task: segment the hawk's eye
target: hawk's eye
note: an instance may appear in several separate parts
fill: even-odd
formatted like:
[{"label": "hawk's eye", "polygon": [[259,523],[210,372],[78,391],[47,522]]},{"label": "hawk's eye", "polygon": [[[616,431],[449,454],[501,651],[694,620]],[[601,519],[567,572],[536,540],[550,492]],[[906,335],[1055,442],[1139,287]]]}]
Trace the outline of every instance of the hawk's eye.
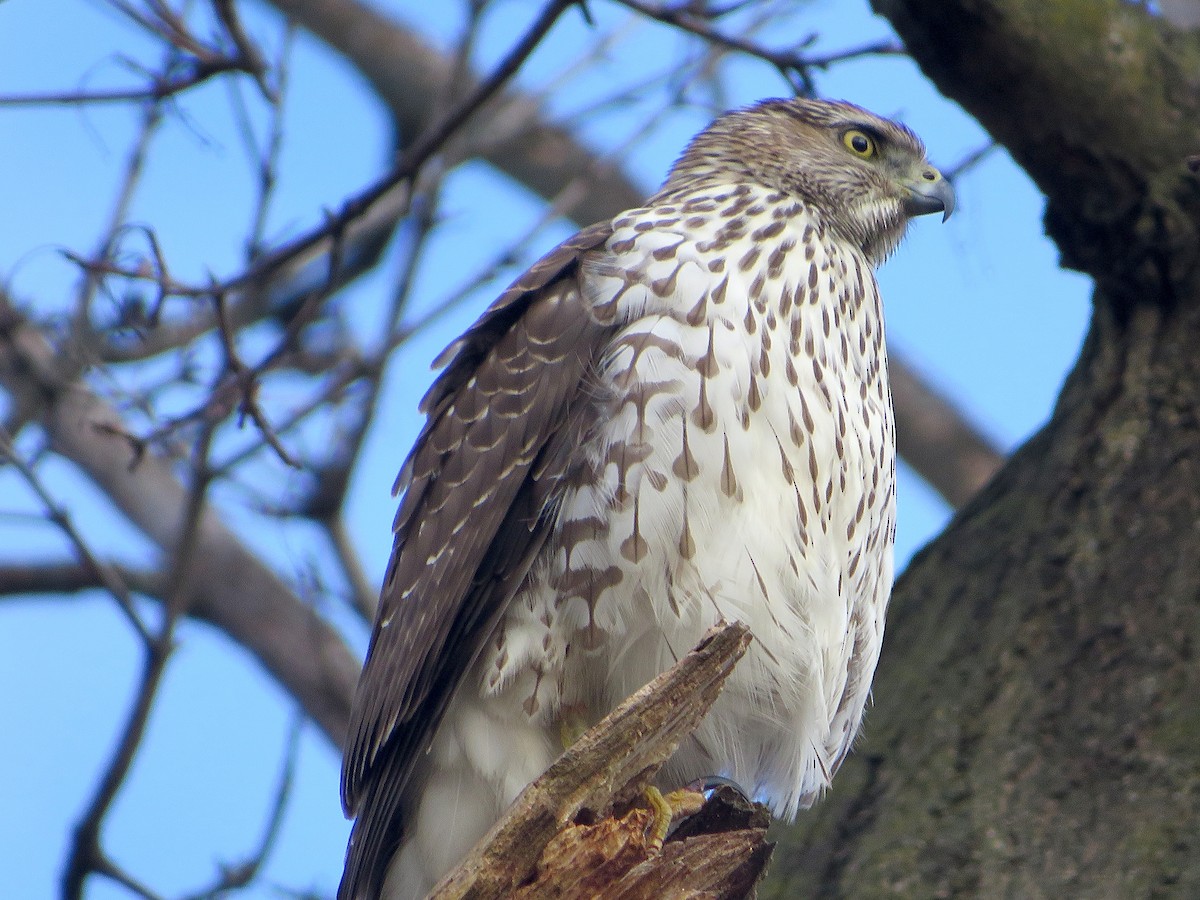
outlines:
[{"label": "hawk's eye", "polygon": [[870,159],[878,153],[875,141],[863,131],[856,129],[851,129],[842,134],[842,142],[851,152],[863,159]]}]

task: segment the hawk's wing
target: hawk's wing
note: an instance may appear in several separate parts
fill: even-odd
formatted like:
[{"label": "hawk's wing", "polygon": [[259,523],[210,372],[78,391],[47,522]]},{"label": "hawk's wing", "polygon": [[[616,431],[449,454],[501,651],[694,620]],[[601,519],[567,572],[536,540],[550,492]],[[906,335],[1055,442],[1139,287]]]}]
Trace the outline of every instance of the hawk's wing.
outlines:
[{"label": "hawk's wing", "polygon": [[401,836],[400,797],[416,759],[424,751],[456,687],[528,571],[548,532],[547,502],[586,423],[574,412],[586,404],[580,388],[611,330],[585,307],[579,284],[579,258],[611,235],[610,223],[600,223],[577,234],[532,266],[436,362],[449,363],[421,402],[428,419],[397,480],[396,489],[405,491],[394,524],[395,540],[365,666],[356,692],[342,772],[342,800],[347,813],[357,815],[339,897],[375,896]]}]

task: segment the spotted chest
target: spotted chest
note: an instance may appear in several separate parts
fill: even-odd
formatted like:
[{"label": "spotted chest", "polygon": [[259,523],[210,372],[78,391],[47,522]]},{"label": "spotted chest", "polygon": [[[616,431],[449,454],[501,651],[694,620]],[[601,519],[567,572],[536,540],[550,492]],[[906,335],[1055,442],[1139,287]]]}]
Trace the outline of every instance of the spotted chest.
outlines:
[{"label": "spotted chest", "polygon": [[587,393],[598,423],[580,448],[559,496],[553,535],[485,653],[483,691],[511,695],[531,718],[552,723],[565,704],[600,714],[671,664],[715,621],[737,618],[751,625],[756,644],[694,742],[678,755],[684,775],[720,770],[773,800],[777,813],[792,814],[823,788],[854,737],[876,660],[892,570],[894,442],[878,292],[869,265],[802,203],[749,185],[734,185],[623,216],[603,251],[585,257],[579,281],[596,316],[623,324],[604,353]]}]

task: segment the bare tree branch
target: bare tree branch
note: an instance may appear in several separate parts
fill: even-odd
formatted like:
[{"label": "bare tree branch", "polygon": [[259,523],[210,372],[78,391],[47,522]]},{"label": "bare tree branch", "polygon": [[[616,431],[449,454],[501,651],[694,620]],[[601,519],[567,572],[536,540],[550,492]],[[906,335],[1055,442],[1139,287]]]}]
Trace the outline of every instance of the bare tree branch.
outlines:
[{"label": "bare tree branch", "polygon": [[[895,41],[887,40],[823,56],[809,56],[795,50],[775,50],[757,42],[723,32],[711,23],[720,15],[712,13],[705,14],[702,7],[686,2],[671,6],[634,0],[616,0],[621,4],[645,16],[702,38],[710,44],[742,53],[767,62],[779,70],[780,74],[799,91],[808,94],[814,93],[813,70],[825,69],[834,64],[865,56],[906,54],[903,47]],[[810,35],[798,44],[801,49],[808,47],[815,41],[816,35]]]},{"label": "bare tree branch", "polygon": [[249,886],[259,875],[278,839],[288,801],[291,795],[299,750],[299,741],[304,720],[303,716],[297,716],[293,722],[285,743],[285,759],[266,824],[259,846],[242,861],[232,865],[222,865],[219,877],[208,887],[187,896],[182,900],[207,900],[225,895],[235,890]]},{"label": "bare tree branch", "polygon": [[[453,78],[455,61],[431,48],[427,39],[403,27],[374,9],[355,0],[273,0],[272,5],[342,54],[363,73],[389,108],[402,135],[418,134],[431,119],[433,99],[442,96],[443,86]],[[571,133],[544,120],[540,101],[508,90],[495,99],[495,107],[505,109],[505,119],[521,125],[506,129],[510,139],[498,144],[489,144],[482,158],[544,198],[554,198],[564,186],[582,175],[589,187],[577,208],[571,211],[572,217],[584,223],[609,218],[622,210],[640,205],[646,193],[612,167],[595,167],[593,155],[580,145]],[[468,126],[466,143],[476,142]]]},{"label": "bare tree branch", "polygon": [[[271,309],[297,305],[297,296],[320,299],[374,265],[399,216],[407,212],[411,191],[405,180],[412,172],[402,161],[393,172],[351,201],[324,226],[262,258],[250,271],[218,286],[233,298],[229,306],[230,325],[236,328],[263,317]],[[421,39],[355,0],[279,0],[275,5],[350,57],[371,81],[392,110],[402,131],[415,131],[435,115],[434,102],[458,69],[455,61],[430,50]],[[509,140],[475,140],[468,126],[465,144],[479,143],[483,157],[548,198],[581,178],[589,189],[571,212],[581,221],[608,218],[639,203],[644,193],[619,172],[597,162],[596,157],[562,129],[543,121],[539,101],[503,91],[492,105],[502,108]],[[933,446],[939,434],[920,436],[924,423],[958,418],[953,430],[969,436],[973,457],[945,464],[952,447],[944,447],[938,456],[914,458],[909,463],[954,506],[974,494],[1003,458],[990,442],[940,397],[926,392],[923,381],[907,372],[903,359],[895,358],[892,367],[896,382],[898,429],[912,436],[915,445]],[[214,317],[202,312],[187,321],[154,330],[138,345],[108,344],[99,350],[102,359],[116,361],[147,357],[194,339],[216,327]],[[426,133],[405,157],[410,161],[421,160],[473,111],[504,77],[503,71],[448,121]],[[198,296],[214,291],[213,285],[189,286],[158,276],[159,293]],[[895,47],[872,46],[805,61],[804,65],[823,66],[862,53],[895,52]],[[648,11],[673,23],[684,12],[646,7]],[[145,274],[101,265],[101,270],[137,279]],[[736,49],[764,58],[771,53],[755,45]],[[929,412],[916,418],[909,414],[928,408]],[[523,58],[520,47],[513,59]]]},{"label": "bare tree branch", "polygon": [[131,768],[145,736],[149,716],[174,646],[174,632],[180,617],[185,614],[190,596],[191,573],[195,565],[198,527],[205,510],[209,479],[201,470],[205,469],[214,429],[205,429],[194,450],[193,467],[196,476],[188,489],[180,538],[173,548],[164,616],[156,634],[144,644],[144,660],[139,686],[116,746],[94,794],[74,830],[62,881],[62,895],[67,900],[81,899],[86,878],[93,873],[107,875],[127,884],[127,879],[115,875],[101,840],[101,828]]},{"label": "bare tree branch", "polygon": [[929,484],[943,496],[952,507],[961,507],[985,485],[1000,468],[1002,459],[993,448],[935,388],[923,381],[912,366],[903,364],[893,349],[890,353],[889,373],[897,424],[897,448],[903,458],[923,475]]},{"label": "bare tree branch", "polygon": [[[211,509],[199,521],[196,552],[206,563],[196,569],[191,585],[191,613],[214,623],[253,654],[314,719],[334,745],[342,746],[359,662],[336,631],[306,605],[223,524]],[[166,459],[148,453],[136,464],[129,443],[117,435],[127,432],[117,412],[83,383],[60,375],[60,361],[49,343],[0,295],[0,383],[15,397],[35,396],[41,408],[40,420],[55,450],[83,470],[146,536],[169,554],[174,553],[182,537],[187,493]]]},{"label": "bare tree branch", "polygon": [[112,596],[130,624],[145,644],[151,643],[153,639],[148,628],[134,608],[130,592],[119,571],[101,561],[74,525],[68,512],[57,503],[32,468],[21,459],[6,432],[0,428],[0,461],[12,466],[19,472],[43,504],[48,517],[63,534],[71,545],[82,566],[94,579],[97,587],[102,587]]},{"label": "bare tree branch", "polygon": [[[52,599],[58,595],[106,588],[104,579],[95,567],[85,562],[67,561],[49,561],[33,562],[26,561],[0,565],[0,597],[23,597],[31,595],[44,595]],[[144,595],[161,597],[165,588],[165,576],[157,572],[108,563],[104,565],[116,574],[129,590]]]},{"label": "bare tree branch", "polygon": [[241,71],[241,67],[236,60],[227,60],[222,64],[195,70],[187,74],[163,78],[150,78],[148,86],[94,91],[68,91],[13,95],[0,95],[0,107],[41,106],[78,106],[92,104],[116,104],[146,101],[161,101],[178,95],[231,71]]},{"label": "bare tree branch", "polygon": [[[453,61],[431,49],[424,39],[357,0],[271,0],[272,4],[348,58],[371,82],[404,132],[417,131],[433,112],[429,105],[453,71]],[[582,178],[587,193],[568,213],[582,223],[608,219],[641,203],[647,193],[616,168],[597,164],[596,155],[563,129],[545,120],[539,101],[509,91],[495,100],[506,122],[521,121],[520,127],[506,127],[507,141],[476,140],[468,125],[465,141],[480,146],[482,158],[545,198],[552,198],[569,183]],[[934,446],[944,431],[922,436],[921,429],[928,423],[938,423],[938,429],[949,428],[965,438],[933,456],[927,454],[911,461],[912,467],[954,506],[973,495],[1000,466],[1004,457],[989,440],[942,398],[928,391],[922,379],[907,371],[905,362],[896,356],[891,363],[898,432],[907,433],[910,446]],[[948,457],[960,447],[972,447],[970,458],[950,461]],[[870,46],[847,53],[893,52],[895,48]],[[823,65],[838,61],[837,55],[813,63]]]},{"label": "bare tree branch", "polygon": [[97,91],[82,90],[34,93],[18,95],[0,95],[0,106],[81,105],[103,103],[157,102],[168,99],[207,82],[218,76],[234,73],[246,74],[253,77],[267,97],[271,92],[263,79],[267,67],[258,50],[245,34],[229,0],[214,0],[215,9],[232,45],[232,52],[227,53],[210,45],[193,33],[184,19],[163,3],[147,2],[144,11],[125,0],[109,0],[109,5],[161,43],[167,50],[169,64],[159,72],[145,72],[145,86]]}]

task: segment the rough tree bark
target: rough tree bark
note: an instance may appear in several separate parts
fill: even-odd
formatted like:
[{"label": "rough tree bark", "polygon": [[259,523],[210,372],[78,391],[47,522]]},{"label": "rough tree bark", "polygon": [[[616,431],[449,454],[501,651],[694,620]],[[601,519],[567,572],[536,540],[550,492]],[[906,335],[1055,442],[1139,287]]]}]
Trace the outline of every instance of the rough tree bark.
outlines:
[{"label": "rough tree bark", "polygon": [[1137,4],[1096,0],[965,0],[933,4],[914,0],[875,0],[927,74],[1003,143],[1047,195],[1046,225],[1067,264],[1096,278],[1091,332],[1050,421],[910,567],[897,587],[865,741],[842,772],[827,803],[803,818],[776,853],[772,885],[761,896],[837,896],[1200,897],[1200,688],[1200,390],[1200,182],[1184,163],[1200,146],[1200,34],[1178,32]]}]

